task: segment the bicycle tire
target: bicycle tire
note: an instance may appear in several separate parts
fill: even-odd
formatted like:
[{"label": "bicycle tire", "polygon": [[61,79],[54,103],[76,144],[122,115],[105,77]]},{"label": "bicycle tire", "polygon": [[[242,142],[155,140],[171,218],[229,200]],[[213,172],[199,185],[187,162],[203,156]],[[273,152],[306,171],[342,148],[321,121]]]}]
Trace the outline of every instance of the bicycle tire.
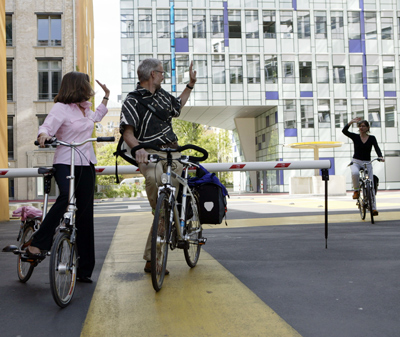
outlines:
[{"label": "bicycle tire", "polygon": [[364,184],[360,182],[360,186],[358,202],[358,206],[360,213],[361,219],[364,220],[365,220],[366,214],[366,196]]},{"label": "bicycle tire", "polygon": [[[17,266],[17,272],[20,282],[25,283],[29,280],[33,272],[35,266],[33,262],[29,262],[25,261],[21,258],[21,254],[18,255]],[[24,228],[22,236],[20,240],[20,244],[19,249],[20,251],[24,251],[27,245],[26,246],[27,243],[31,238],[34,232],[34,228],[32,223],[28,223]]]},{"label": "bicycle tire", "polygon": [[77,253],[76,246],[70,242],[70,235],[66,232],[60,232],[56,237],[51,250],[51,254],[49,268],[50,282],[50,286],[53,298],[57,305],[63,308],[67,306],[72,299],[75,289],[76,283],[77,261]]},{"label": "bicycle tire", "polygon": [[201,245],[199,245],[199,239],[202,238],[202,228],[200,223],[198,211],[199,209],[199,202],[197,197],[195,196],[193,201],[192,199],[187,203],[186,214],[190,214],[191,218],[187,219],[185,224],[186,228],[186,235],[190,238],[185,244],[184,251],[185,259],[189,267],[194,268],[197,264],[201,251]]},{"label": "bicycle tire", "polygon": [[368,207],[370,212],[371,220],[371,224],[374,224],[373,206],[373,202],[372,189],[370,184],[367,184],[366,186],[366,190],[368,201]]},{"label": "bicycle tire", "polygon": [[152,232],[151,255],[151,271],[153,288],[157,292],[161,290],[165,275],[168,252],[168,236],[170,224],[170,214],[171,210],[169,202],[169,195],[162,191],[158,197],[153,223]]}]

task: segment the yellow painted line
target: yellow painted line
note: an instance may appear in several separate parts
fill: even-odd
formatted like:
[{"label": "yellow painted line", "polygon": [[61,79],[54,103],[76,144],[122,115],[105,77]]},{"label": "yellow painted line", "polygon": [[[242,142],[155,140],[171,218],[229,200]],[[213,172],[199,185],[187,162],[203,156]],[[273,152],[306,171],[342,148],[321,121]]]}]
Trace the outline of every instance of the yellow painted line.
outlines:
[{"label": "yellow painted line", "polygon": [[101,272],[81,335],[85,337],[96,336],[172,336],[176,337],[213,336],[269,336],[286,337],[300,335],[233,275],[203,250],[196,268],[190,269],[186,264],[182,250],[169,251],[168,266],[171,274],[165,277],[163,288],[156,294],[151,283],[151,276],[143,272],[144,262],[142,258],[143,250],[152,217],[149,213],[135,213],[135,217],[129,216],[121,217]]}]

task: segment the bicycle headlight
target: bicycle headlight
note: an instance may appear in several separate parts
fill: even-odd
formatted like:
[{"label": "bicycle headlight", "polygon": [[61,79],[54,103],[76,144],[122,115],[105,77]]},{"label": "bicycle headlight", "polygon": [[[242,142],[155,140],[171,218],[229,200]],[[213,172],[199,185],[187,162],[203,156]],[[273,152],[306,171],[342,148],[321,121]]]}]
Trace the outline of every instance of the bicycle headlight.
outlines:
[{"label": "bicycle headlight", "polygon": [[163,173],[161,176],[161,180],[162,184],[166,184],[168,182],[168,178],[166,173]]}]

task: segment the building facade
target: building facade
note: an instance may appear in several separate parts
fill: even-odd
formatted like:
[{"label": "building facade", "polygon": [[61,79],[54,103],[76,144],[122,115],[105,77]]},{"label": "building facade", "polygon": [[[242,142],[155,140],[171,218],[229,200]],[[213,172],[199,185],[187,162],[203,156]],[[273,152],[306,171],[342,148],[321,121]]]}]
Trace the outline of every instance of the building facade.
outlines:
[{"label": "building facade", "polygon": [[[400,65],[399,61],[400,0],[227,0],[199,0],[181,1],[159,0],[120,0],[121,28],[122,99],[135,87],[137,80],[136,68],[140,61],[148,57],[161,59],[166,72],[164,88],[179,95],[187,82],[189,62],[193,60],[198,79],[196,86],[181,116],[186,120],[233,130],[237,141],[238,161],[267,161],[314,160],[313,150],[299,150],[284,146],[293,142],[340,141],[344,144],[336,149],[320,149],[320,157],[332,160],[331,174],[346,176],[346,188],[351,189],[350,173],[347,167],[353,154],[352,143],[341,133],[342,127],[357,115],[371,122],[371,133],[375,135],[387,162],[374,165],[374,172],[380,177],[380,189],[400,189],[400,175],[396,169],[400,164],[399,129]],[[259,190],[262,181],[264,191],[288,192],[290,176],[313,176],[314,170],[297,171],[273,171],[250,173],[243,190]]]},{"label": "building facade", "polygon": [[[54,104],[53,100],[59,89],[62,77],[65,73],[76,70],[87,73],[94,83],[93,54],[93,11],[92,0],[44,0],[40,1],[22,0],[6,0],[6,8],[7,97],[8,160],[10,168],[26,168],[52,165],[54,149],[38,149],[34,144],[39,126],[44,120]],[[9,180],[9,195],[11,199],[26,200],[35,199],[43,195],[42,178],[18,178]],[[52,195],[56,195],[55,186],[52,191]]]}]

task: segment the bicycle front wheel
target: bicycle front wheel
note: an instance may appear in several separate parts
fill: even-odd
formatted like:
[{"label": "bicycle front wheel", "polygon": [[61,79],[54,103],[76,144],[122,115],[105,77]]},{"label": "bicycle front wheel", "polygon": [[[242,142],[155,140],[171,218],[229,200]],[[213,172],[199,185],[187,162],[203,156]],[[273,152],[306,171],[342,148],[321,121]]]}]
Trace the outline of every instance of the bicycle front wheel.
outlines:
[{"label": "bicycle front wheel", "polygon": [[157,292],[161,289],[165,275],[168,251],[168,238],[171,207],[170,209],[169,198],[168,193],[161,192],[158,199],[153,222],[152,233],[151,256],[151,270],[153,287]]},{"label": "bicycle front wheel", "polygon": [[368,206],[370,213],[371,219],[371,223],[374,224],[373,206],[373,194],[372,196],[373,191],[370,184],[367,184],[366,187],[366,192],[368,200]]},{"label": "bicycle front wheel", "polygon": [[195,196],[194,200],[190,200],[187,204],[186,212],[187,218],[191,216],[186,222],[186,234],[188,239],[185,243],[184,251],[185,259],[189,267],[194,268],[198,261],[200,254],[201,250],[201,246],[198,240],[202,238],[202,228],[199,220],[199,216],[198,212],[199,208],[199,203],[197,198]]},{"label": "bicycle front wheel", "polygon": [[[23,283],[27,282],[30,278],[33,272],[35,266],[33,262],[29,262],[25,261],[21,258],[21,254],[18,255],[17,267],[17,271],[19,279],[22,283]],[[21,251],[25,250],[27,246],[27,242],[31,239],[34,232],[34,228],[32,223],[28,223],[24,228],[20,243],[19,250]]]},{"label": "bicycle front wheel", "polygon": [[366,193],[365,188],[363,184],[361,185],[360,183],[360,188],[358,202],[358,206],[360,213],[361,219],[364,220],[366,215],[366,201],[367,201],[366,197]]},{"label": "bicycle front wheel", "polygon": [[70,242],[70,234],[65,232],[60,232],[56,237],[52,247],[49,269],[51,291],[54,299],[57,305],[63,308],[67,306],[72,299],[75,290],[77,266],[77,255],[76,246]]}]

